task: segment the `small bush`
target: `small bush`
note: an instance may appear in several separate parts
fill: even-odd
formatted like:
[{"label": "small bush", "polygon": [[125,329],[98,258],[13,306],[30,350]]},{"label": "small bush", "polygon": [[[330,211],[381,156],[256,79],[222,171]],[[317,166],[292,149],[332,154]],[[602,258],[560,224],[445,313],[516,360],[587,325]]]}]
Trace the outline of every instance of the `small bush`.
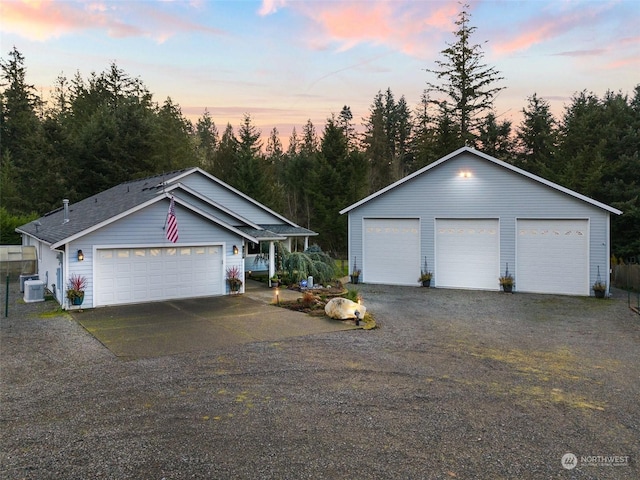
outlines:
[{"label": "small bush", "polygon": [[307,307],[307,308],[312,306],[316,301],[316,299],[314,295],[310,292],[305,292],[302,298],[302,302],[303,306]]},{"label": "small bush", "polygon": [[354,302],[358,302],[359,298],[360,298],[358,289],[349,289],[345,295],[343,297]]},{"label": "small bush", "polygon": [[290,252],[284,259],[283,266],[283,270],[286,271],[290,279],[294,282],[299,282],[308,277],[312,269],[312,262],[306,254],[299,252]]}]

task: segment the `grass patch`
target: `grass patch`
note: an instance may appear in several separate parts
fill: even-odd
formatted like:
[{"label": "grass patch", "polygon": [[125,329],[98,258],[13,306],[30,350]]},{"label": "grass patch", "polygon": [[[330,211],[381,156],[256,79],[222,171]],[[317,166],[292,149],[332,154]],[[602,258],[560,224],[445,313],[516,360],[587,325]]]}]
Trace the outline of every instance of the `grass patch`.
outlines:
[{"label": "grass patch", "polygon": [[491,392],[498,395],[512,395],[523,400],[544,403],[562,404],[575,409],[594,410],[601,411],[605,409],[605,402],[589,399],[579,394],[569,392],[564,389],[552,386],[554,382],[572,382],[568,385],[581,385],[587,382],[594,382],[589,376],[584,375],[592,369],[605,369],[615,370],[619,362],[609,362],[605,365],[590,365],[588,360],[577,355],[565,348],[548,351],[513,349],[500,349],[475,345],[462,341],[449,347],[456,351],[476,358],[499,363],[507,366],[525,380],[520,380],[516,377],[513,382],[501,383],[496,382],[484,383],[471,379],[470,383],[476,385],[483,385]]}]

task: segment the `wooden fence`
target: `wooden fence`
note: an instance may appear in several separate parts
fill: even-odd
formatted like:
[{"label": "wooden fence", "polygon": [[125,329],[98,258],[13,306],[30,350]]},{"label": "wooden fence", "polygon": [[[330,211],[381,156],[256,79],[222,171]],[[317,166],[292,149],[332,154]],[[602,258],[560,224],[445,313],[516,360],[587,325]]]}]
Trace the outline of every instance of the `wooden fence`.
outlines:
[{"label": "wooden fence", "polygon": [[612,268],[612,277],[611,282],[616,287],[628,290],[630,289],[640,293],[640,265],[636,264],[631,264],[629,265],[614,265]]}]

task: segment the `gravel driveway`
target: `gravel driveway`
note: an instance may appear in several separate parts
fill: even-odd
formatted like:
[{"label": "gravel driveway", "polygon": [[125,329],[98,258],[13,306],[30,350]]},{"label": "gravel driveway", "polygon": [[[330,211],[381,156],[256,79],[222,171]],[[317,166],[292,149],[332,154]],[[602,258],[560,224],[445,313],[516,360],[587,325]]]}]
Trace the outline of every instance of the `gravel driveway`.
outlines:
[{"label": "gravel driveway", "polygon": [[[1,479],[179,479],[190,478],[311,479],[525,478],[640,478],[640,318],[626,307],[626,296],[607,301],[588,298],[364,285],[358,286],[380,329],[326,333],[274,342],[259,342],[184,354],[128,361],[119,360],[70,317],[55,310],[53,302],[24,305],[12,299],[9,318],[0,318],[1,349],[0,474]],[[572,469],[562,467],[561,458],[569,452],[577,457]]]}]

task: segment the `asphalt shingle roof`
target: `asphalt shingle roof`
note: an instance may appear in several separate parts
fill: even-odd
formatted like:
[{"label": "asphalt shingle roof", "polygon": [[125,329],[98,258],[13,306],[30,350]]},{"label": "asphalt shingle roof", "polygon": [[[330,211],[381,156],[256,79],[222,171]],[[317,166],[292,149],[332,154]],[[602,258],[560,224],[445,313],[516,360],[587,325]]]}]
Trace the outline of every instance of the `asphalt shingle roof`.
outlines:
[{"label": "asphalt shingle roof", "polygon": [[54,244],[108,220],[150,200],[163,193],[163,182],[190,169],[178,171],[123,183],[80,201],[69,205],[69,221],[65,223],[63,207],[48,213],[36,220],[18,228],[19,231],[24,232],[47,243]]},{"label": "asphalt shingle roof", "polygon": [[[38,219],[16,229],[50,244],[54,245],[133,209],[159,196],[164,194],[164,185],[187,172],[198,170],[190,168],[123,183],[80,201],[69,205],[69,213],[68,222],[64,221],[64,206],[46,214]],[[265,240],[274,240],[289,236],[312,236],[318,234],[305,228],[287,224],[260,225],[263,230],[247,226],[235,227],[254,238]],[[215,202],[211,204],[215,207]]]}]

